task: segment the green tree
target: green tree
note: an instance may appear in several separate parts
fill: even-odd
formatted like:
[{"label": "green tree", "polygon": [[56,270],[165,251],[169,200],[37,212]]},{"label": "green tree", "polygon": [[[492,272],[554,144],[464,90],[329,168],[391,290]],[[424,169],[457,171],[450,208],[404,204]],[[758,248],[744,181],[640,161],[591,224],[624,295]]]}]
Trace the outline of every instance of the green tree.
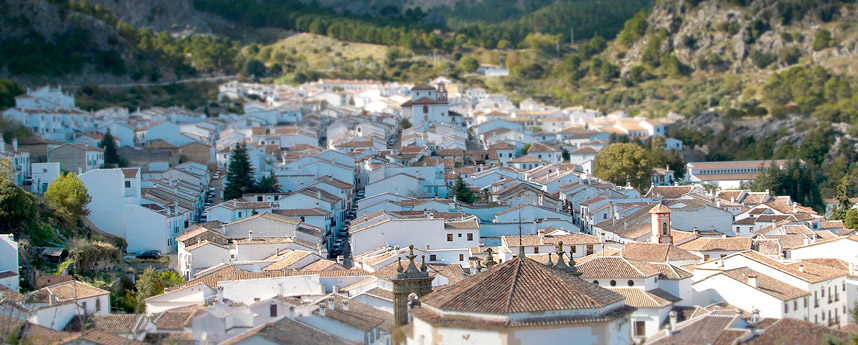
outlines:
[{"label": "green tree", "polygon": [[820,212],[824,212],[824,202],[821,196],[818,183],[817,178],[812,166],[800,160],[790,160],[781,168],[777,167],[773,161],[768,168],[759,173],[755,179],[746,186],[756,192],[768,190],[777,195],[788,195],[795,201],[803,205],[811,207]]},{"label": "green tree", "polygon": [[145,304],[142,302],[147,298],[161,294],[167,288],[178,285],[183,283],[184,281],[177,273],[170,271],[156,272],[153,267],[148,267],[137,278],[135,286],[137,291],[136,295],[137,307],[137,313],[145,312]]},{"label": "green tree", "polygon": [[120,161],[120,158],[116,144],[111,134],[109,128],[104,136],[104,138],[99,142],[98,147],[104,149],[104,155],[105,165],[118,165]]},{"label": "green tree", "polygon": [[849,197],[849,193],[852,182],[852,177],[847,174],[842,177],[835,190],[835,199],[839,202],[832,211],[831,219],[846,219],[847,211],[851,209],[852,203]]},{"label": "green tree", "polygon": [[255,59],[250,59],[245,62],[243,67],[242,72],[245,76],[251,76],[249,77],[259,78],[265,74],[266,70],[265,64],[260,61]]},{"label": "green tree", "polygon": [[469,56],[465,56],[467,57],[463,57],[459,62],[459,65],[462,70],[467,73],[471,73],[476,71],[479,67],[480,65],[478,61],[478,60],[473,57]]},{"label": "green tree", "polygon": [[457,178],[456,183],[453,190],[455,196],[458,201],[464,202],[469,204],[473,203],[475,199],[475,195],[473,192],[464,181],[460,174]]},{"label": "green tree", "polygon": [[649,152],[647,156],[652,167],[665,168],[669,167],[670,169],[674,171],[674,175],[677,179],[681,179],[685,176],[686,170],[686,163],[676,149],[672,149],[668,151],[664,150],[665,142],[664,137],[656,136],[650,142]]},{"label": "green tree", "polygon": [[20,94],[24,93],[20,86],[13,81],[8,79],[0,79],[0,110],[4,110],[15,105],[15,101],[14,98]]},{"label": "green tree", "polygon": [[617,185],[624,185],[629,184],[642,193],[649,188],[650,183],[651,171],[650,163],[647,158],[647,153],[643,148],[638,145],[630,143],[614,143],[606,147],[599,152],[595,158],[594,163],[594,175],[600,178],[611,182]]},{"label": "green tree", "polygon": [[832,40],[831,33],[827,30],[823,29],[818,29],[814,35],[814,40],[812,44],[812,48],[814,51],[818,51],[822,50],[831,46]]},{"label": "green tree", "polygon": [[264,176],[259,178],[256,182],[254,186],[254,191],[257,193],[280,193],[282,190],[282,188],[274,174],[273,170],[268,176]]},{"label": "green tree", "polygon": [[406,129],[411,128],[412,126],[411,122],[407,118],[403,118],[400,123],[400,125],[403,130]]},{"label": "green tree", "polygon": [[230,200],[240,198],[244,194],[253,190],[254,184],[254,169],[250,162],[250,158],[245,143],[239,143],[233,150],[230,156],[226,178],[224,192],[224,200]]},{"label": "green tree", "polygon": [[[0,232],[7,233],[11,230],[18,229],[26,229],[35,225],[38,215],[36,202],[34,197],[16,185],[11,179],[0,175],[0,217],[3,221],[0,224]],[[6,160],[0,158],[0,162],[5,162]]]},{"label": "green tree", "polygon": [[562,159],[567,162],[570,161],[571,157],[570,152],[566,149],[564,148],[562,152]]},{"label": "green tree", "polygon": [[89,214],[89,210],[85,209],[91,200],[91,198],[85,186],[78,176],[70,172],[62,174],[49,184],[45,193],[45,198],[49,206],[54,209],[59,217],[68,224],[76,224],[79,218]]}]

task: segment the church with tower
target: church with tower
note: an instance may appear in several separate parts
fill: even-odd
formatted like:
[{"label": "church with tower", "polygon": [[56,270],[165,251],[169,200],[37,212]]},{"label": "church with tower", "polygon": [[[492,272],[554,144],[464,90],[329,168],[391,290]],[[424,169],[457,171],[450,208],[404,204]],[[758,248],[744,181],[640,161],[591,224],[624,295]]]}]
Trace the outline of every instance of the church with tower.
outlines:
[{"label": "church with tower", "polygon": [[449,111],[449,105],[448,94],[444,83],[440,82],[437,88],[427,84],[422,84],[414,86],[411,90],[411,99],[401,105],[403,118],[409,119],[414,126],[423,124],[427,127],[432,124],[443,123],[453,123],[461,125],[463,116]]}]

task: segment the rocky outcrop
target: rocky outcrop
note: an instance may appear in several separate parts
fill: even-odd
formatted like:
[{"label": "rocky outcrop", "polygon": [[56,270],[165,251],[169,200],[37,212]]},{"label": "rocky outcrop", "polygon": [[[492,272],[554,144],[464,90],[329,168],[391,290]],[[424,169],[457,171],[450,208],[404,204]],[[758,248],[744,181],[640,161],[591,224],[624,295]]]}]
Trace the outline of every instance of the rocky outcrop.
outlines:
[{"label": "rocky outcrop", "polygon": [[[721,70],[737,72],[758,70],[751,57],[754,50],[775,58],[787,47],[796,47],[802,56],[811,56],[813,61],[825,64],[827,59],[840,56],[850,56],[858,53],[858,31],[848,25],[837,25],[838,22],[855,22],[858,18],[855,5],[844,5],[838,12],[840,17],[831,23],[823,23],[813,12],[785,25],[777,18],[777,1],[753,0],[746,6],[731,5],[727,2],[716,0],[701,0],[696,6],[692,6],[685,0],[661,0],[651,10],[648,20],[651,33],[662,31],[668,33],[668,45],[661,52],[674,54],[682,63],[693,68],[699,68],[702,63],[713,59],[722,61]],[[812,50],[813,35],[821,28],[831,31],[837,42],[836,46],[819,52]],[[639,63],[644,50],[652,34],[637,41],[626,53],[623,62],[626,67]],[[755,33],[752,26],[761,22],[766,28],[763,33]],[[819,2],[821,7],[826,2]]]},{"label": "rocky outcrop", "polygon": [[212,32],[211,27],[195,9],[192,0],[88,0],[94,5],[101,5],[122,20],[138,27],[148,28],[159,32],[164,31],[179,35],[198,34],[208,34]]}]

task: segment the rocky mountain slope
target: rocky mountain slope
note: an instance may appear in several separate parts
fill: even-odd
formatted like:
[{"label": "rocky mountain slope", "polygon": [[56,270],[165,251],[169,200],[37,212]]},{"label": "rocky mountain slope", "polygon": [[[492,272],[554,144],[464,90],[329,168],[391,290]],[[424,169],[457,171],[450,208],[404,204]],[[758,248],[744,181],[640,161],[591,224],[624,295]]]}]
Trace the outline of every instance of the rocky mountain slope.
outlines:
[{"label": "rocky mountain slope", "polygon": [[[728,1],[720,0],[665,0],[657,2],[650,12],[647,21],[653,33],[638,41],[630,48],[622,60],[627,63],[640,63],[651,40],[659,40],[661,53],[672,53],[684,64],[692,68],[736,73],[783,67],[799,62],[813,62],[828,67],[846,71],[851,74],[858,73],[853,64],[848,63],[858,52],[858,7],[854,4],[843,1],[745,0]],[[822,29],[831,34],[831,42],[823,46],[814,46],[817,35]]]}]

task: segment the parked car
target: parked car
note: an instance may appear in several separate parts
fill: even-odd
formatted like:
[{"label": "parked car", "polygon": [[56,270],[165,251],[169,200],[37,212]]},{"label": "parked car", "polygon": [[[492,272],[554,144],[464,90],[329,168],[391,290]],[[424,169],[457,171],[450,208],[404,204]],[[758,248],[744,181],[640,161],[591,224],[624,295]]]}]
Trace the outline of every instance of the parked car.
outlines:
[{"label": "parked car", "polygon": [[139,259],[158,259],[162,256],[159,250],[146,250],[137,255],[138,260]]},{"label": "parked car", "polygon": [[214,179],[219,179],[220,177],[221,176],[217,173],[216,173],[211,177]]},{"label": "parked car", "polygon": [[214,195],[216,193],[216,189],[214,188],[209,188],[208,193]]}]

